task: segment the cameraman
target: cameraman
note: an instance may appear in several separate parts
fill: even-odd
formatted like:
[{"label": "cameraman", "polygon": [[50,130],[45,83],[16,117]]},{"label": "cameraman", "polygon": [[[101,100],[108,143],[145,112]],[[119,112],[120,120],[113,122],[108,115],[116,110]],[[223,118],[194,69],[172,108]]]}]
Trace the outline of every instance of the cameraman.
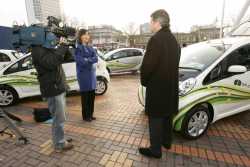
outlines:
[{"label": "cameraman", "polygon": [[42,96],[46,98],[48,102],[48,106],[49,110],[52,115],[53,119],[52,130],[52,137],[54,148],[56,152],[60,152],[72,149],[74,145],[65,140],[64,133],[64,123],[66,119],[65,113],[66,107],[65,97],[67,88],[65,74],[62,67],[62,64],[67,56],[66,56],[69,52],[68,47],[64,45],[66,40],[61,37],[60,39],[59,46],[55,49],[56,43],[56,38],[54,34],[48,33],[46,36],[46,41],[44,45],[40,46],[32,46],[32,55],[33,63],[38,73],[38,80],[40,84],[40,89]]}]

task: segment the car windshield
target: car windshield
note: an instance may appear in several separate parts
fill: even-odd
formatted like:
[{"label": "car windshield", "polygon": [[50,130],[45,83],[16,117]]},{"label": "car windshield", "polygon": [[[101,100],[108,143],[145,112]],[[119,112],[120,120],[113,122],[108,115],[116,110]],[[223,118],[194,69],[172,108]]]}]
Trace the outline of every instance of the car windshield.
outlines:
[{"label": "car windshield", "polygon": [[179,67],[181,68],[192,69],[200,71],[202,71],[204,70],[209,66],[223,54],[225,50],[225,47],[221,44],[201,43],[197,44],[191,45],[182,49],[181,54],[180,62]]}]

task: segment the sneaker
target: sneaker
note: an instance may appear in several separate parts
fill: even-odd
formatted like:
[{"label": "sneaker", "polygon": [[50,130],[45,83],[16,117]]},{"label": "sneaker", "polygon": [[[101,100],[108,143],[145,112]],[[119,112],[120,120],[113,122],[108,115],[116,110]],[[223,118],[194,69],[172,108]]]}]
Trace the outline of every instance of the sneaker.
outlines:
[{"label": "sneaker", "polygon": [[67,151],[73,149],[74,145],[73,147],[73,144],[66,141],[65,142],[62,147],[55,148],[55,152],[58,153],[62,153],[60,152]]}]

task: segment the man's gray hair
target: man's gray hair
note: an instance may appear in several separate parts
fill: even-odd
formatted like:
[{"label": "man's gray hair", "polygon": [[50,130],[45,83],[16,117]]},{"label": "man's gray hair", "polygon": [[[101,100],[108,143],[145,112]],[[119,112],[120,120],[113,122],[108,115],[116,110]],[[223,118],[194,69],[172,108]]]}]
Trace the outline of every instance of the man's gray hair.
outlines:
[{"label": "man's gray hair", "polygon": [[154,12],[151,14],[151,19],[152,17],[153,21],[159,21],[159,23],[160,23],[162,27],[168,27],[169,29],[170,25],[170,19],[168,13],[163,9],[159,9],[161,10],[158,10]]}]

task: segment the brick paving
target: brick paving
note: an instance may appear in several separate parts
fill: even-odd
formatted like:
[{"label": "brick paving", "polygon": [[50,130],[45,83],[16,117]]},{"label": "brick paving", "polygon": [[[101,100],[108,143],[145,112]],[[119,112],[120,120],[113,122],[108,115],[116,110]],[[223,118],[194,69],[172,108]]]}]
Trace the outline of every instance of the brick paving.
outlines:
[{"label": "brick paving", "polygon": [[8,108],[8,111],[12,112],[22,118],[24,122],[20,127],[31,141],[30,144],[24,146],[16,144],[15,139],[7,136],[0,136],[0,167],[86,167],[97,167],[101,166],[110,167],[157,167],[188,166],[192,167],[201,166],[222,166],[230,167],[237,166],[250,166],[250,112],[245,112],[219,121],[211,126],[206,134],[200,139],[191,141],[183,139],[178,133],[175,134],[173,147],[170,151],[165,150],[162,159],[158,160],[145,158],[139,154],[137,148],[141,146],[148,146],[149,143],[147,119],[143,112],[143,109],[138,102],[137,97],[137,91],[139,84],[139,77],[135,75],[128,75],[124,76],[113,76],[108,91],[105,95],[97,97],[95,105],[95,115],[97,120],[90,123],[83,122],[81,119],[81,107],[79,94],[73,94],[68,96],[67,101],[68,119],[65,128],[67,136],[73,138],[75,146],[74,150],[63,153],[54,153],[51,144],[51,128],[49,124],[38,124],[33,121],[32,114],[32,108],[46,107],[46,103],[42,102],[39,97],[24,99],[16,106]]}]

